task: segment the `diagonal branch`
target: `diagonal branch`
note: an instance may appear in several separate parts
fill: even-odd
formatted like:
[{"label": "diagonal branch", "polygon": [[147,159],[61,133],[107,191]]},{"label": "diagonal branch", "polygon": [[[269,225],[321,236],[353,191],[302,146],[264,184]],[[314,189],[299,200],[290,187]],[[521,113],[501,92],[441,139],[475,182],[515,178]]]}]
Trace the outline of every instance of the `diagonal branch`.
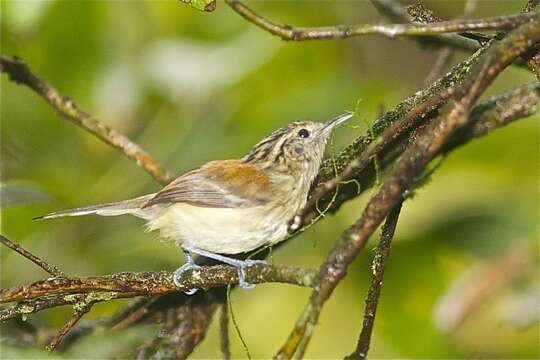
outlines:
[{"label": "diagonal branch", "polygon": [[60,344],[64,338],[68,333],[79,321],[83,316],[91,310],[93,303],[89,303],[79,308],[75,309],[73,314],[69,321],[65,325],[52,339],[50,343],[46,348],[48,351],[53,352]]},{"label": "diagonal branch", "polygon": [[277,354],[277,358],[290,359],[296,352],[300,345],[303,350],[309,341],[323,306],[337,285],[345,275],[348,267],[364,247],[370,237],[392,208],[399,202],[421,174],[429,162],[442,151],[444,146],[458,130],[468,124],[468,114],[479,97],[501,71],[536,42],[540,40],[540,14],[535,14],[535,21],[521,26],[499,42],[494,42],[484,55],[474,63],[466,81],[453,96],[453,103],[447,111],[415,137],[413,142],[396,163],[393,170],[376,195],[371,198],[358,221],[347,231],[329,255],[326,261],[321,265],[319,278],[305,310],[299,318],[287,341]]},{"label": "diagonal branch", "polygon": [[388,215],[385,223],[383,227],[380,241],[375,252],[372,267],[373,274],[371,283],[366,300],[366,304],[364,314],[364,320],[362,329],[355,352],[348,357],[348,359],[366,359],[369,348],[378,303],[380,296],[386,261],[390,253],[391,244],[395,231],[402,205],[401,201],[392,209]]},{"label": "diagonal branch", "polygon": [[471,20],[456,20],[425,24],[386,24],[345,25],[318,27],[295,27],[276,23],[259,15],[238,0],[226,0],[227,4],[243,18],[264,30],[285,40],[297,41],[344,38],[365,35],[383,35],[392,38],[399,36],[429,36],[446,33],[453,33],[474,30],[510,30],[525,23],[533,20],[534,16],[530,14],[523,14]]},{"label": "diagonal branch", "polygon": [[[371,185],[366,181],[367,175],[371,170],[373,159],[380,156],[394,145],[397,139],[406,134],[416,125],[420,122],[429,121],[437,110],[445,104],[455,90],[463,81],[470,69],[473,62],[483,54],[486,49],[481,49],[464,61],[454,66],[448,73],[425,89],[414,94],[376,120],[365,136],[361,136],[339,153],[335,165],[331,160],[327,160],[323,163],[309,200],[294,218],[291,227],[292,231],[318,218],[318,205],[327,206],[328,201],[337,193],[336,200],[329,210],[333,211],[339,208],[342,202],[358,195],[360,191],[356,189],[356,193],[346,192],[346,187],[342,186],[343,183],[353,179],[357,180],[364,188]],[[334,174],[334,169],[338,170],[338,176]]]},{"label": "diagonal branch", "polygon": [[16,83],[26,85],[42,97],[63,117],[86,130],[106,143],[122,151],[125,156],[133,161],[147,172],[157,181],[163,184],[168,183],[170,176],[166,170],[161,167],[147,152],[124,135],[105,125],[79,108],[70,98],[62,95],[52,86],[33,73],[29,67],[21,60],[17,58],[11,59],[4,56],[0,55],[0,71],[9,75],[9,78]]},{"label": "diagonal branch", "polygon": [[54,265],[50,264],[26,250],[19,245],[11,241],[4,236],[0,234],[0,242],[17,253],[33,262],[44,270],[50,274],[54,276],[64,276],[64,273],[60,270]]}]

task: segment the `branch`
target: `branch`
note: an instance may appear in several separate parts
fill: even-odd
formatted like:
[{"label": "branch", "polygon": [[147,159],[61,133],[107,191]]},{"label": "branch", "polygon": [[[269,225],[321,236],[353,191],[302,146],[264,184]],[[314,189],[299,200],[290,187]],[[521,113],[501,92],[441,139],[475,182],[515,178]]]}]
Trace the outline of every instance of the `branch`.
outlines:
[{"label": "branch", "polygon": [[111,146],[122,151],[125,156],[134,161],[157,181],[163,184],[168,183],[170,176],[147,152],[124,135],[108,127],[79,108],[70,98],[63,96],[52,86],[33,73],[27,65],[21,60],[17,58],[11,59],[0,55],[0,71],[7,74],[12,81],[18,84],[26,85],[43,98],[63,117],[84,129]]},{"label": "branch", "polygon": [[93,304],[94,303],[90,303],[86,305],[79,308],[75,310],[71,318],[68,323],[64,325],[64,326],[53,338],[50,343],[46,348],[48,351],[53,352],[72,328],[73,328],[84,315],[89,312]]},{"label": "branch", "polygon": [[227,360],[231,359],[230,345],[229,330],[229,316],[228,307],[226,303],[222,303],[220,307],[220,343],[223,360]]},{"label": "branch", "polygon": [[347,231],[321,266],[318,280],[305,310],[299,318],[285,345],[279,351],[276,357],[287,359],[292,357],[300,345],[304,350],[310,338],[324,304],[346,273],[347,268],[363,248],[369,238],[392,208],[402,200],[404,194],[413,186],[415,179],[419,177],[429,162],[442,151],[445,144],[460,128],[467,124],[468,114],[478,98],[503,69],[540,39],[540,14],[535,14],[535,21],[521,26],[499,42],[494,42],[482,57],[476,60],[471,69],[464,84],[453,94],[453,103],[446,112],[414,138],[410,146],[397,161],[392,172],[375,196],[371,198],[358,221]]},{"label": "branch", "polygon": [[401,201],[390,211],[382,230],[381,238],[375,253],[372,265],[373,276],[366,300],[366,305],[364,313],[364,320],[362,329],[355,352],[348,357],[348,359],[366,359],[369,348],[376,312],[381,290],[386,261],[390,253],[391,244],[395,231],[402,205]]},{"label": "branch", "polygon": [[473,108],[469,116],[470,125],[458,131],[451,141],[446,144],[440,153],[448,153],[457,147],[462,145],[472,140],[486,135],[497,129],[507,125],[516,120],[530,116],[540,110],[540,83],[534,82],[516,88],[505,93],[493,96]]},{"label": "branch", "polygon": [[4,236],[0,234],[0,242],[9,248],[26,258],[33,262],[44,270],[50,274],[54,276],[64,276],[64,273],[55,266],[50,264],[38,257],[32,254],[23,248],[19,245],[11,241]]},{"label": "branch", "polygon": [[365,35],[383,35],[392,38],[399,36],[430,36],[445,33],[452,33],[473,30],[509,30],[533,20],[534,16],[530,14],[523,14],[472,20],[456,20],[425,24],[407,24],[343,25],[320,27],[294,27],[273,22],[257,14],[238,0],[226,0],[227,4],[243,18],[264,30],[285,40],[297,41],[344,38]]},{"label": "branch", "polygon": [[[436,16],[431,10],[424,6],[420,1],[414,4],[407,7],[406,10],[409,15],[414,23],[422,24],[435,23],[443,22],[444,20]],[[492,40],[493,36],[487,35],[481,33],[468,31],[458,32],[458,35],[478,42],[480,46],[482,46],[491,40]]]},{"label": "branch", "polygon": [[[194,288],[207,290],[214,287],[238,283],[237,272],[233,267],[218,265],[209,267],[202,267],[190,271],[183,275],[180,286],[176,287],[172,280],[173,273],[164,271],[158,272],[127,272],[104,276],[77,278],[55,277],[8,289],[0,289],[0,303],[34,299],[45,296],[60,294],[64,295],[73,294],[85,294],[97,292],[109,292],[111,298],[149,296],[181,291],[187,291]],[[278,282],[310,287],[313,282],[315,270],[288,266],[278,266],[262,264],[257,264],[246,269],[246,279],[253,283]]]},{"label": "branch", "polygon": [[[420,45],[433,45],[439,47],[446,47],[448,46],[458,50],[473,52],[479,49],[480,47],[477,42],[462,37],[456,34],[444,34],[427,38],[413,37],[412,39],[420,43]],[[382,14],[389,18],[391,21],[399,23],[411,23],[410,19],[404,6],[392,0],[371,0],[374,7]]]},{"label": "branch", "polygon": [[[469,72],[473,63],[486,51],[482,48],[466,60],[456,65],[444,76],[425,89],[417,92],[400,103],[395,108],[376,120],[365,136],[360,137],[337,154],[335,164],[331,158],[323,162],[309,199],[302,209],[295,216],[290,226],[291,231],[295,231],[306,224],[310,224],[320,218],[318,209],[329,207],[328,211],[336,211],[344,201],[356,196],[366,188],[372,185],[373,174],[372,165],[375,157],[380,158],[388,149],[396,152],[388,162],[392,161],[404,150],[398,151],[391,148],[400,137],[406,134],[416,125],[420,122],[429,121],[440,107],[444,105]],[[361,185],[360,192],[356,187],[344,186],[345,182],[356,179]],[[339,175],[334,174],[336,169]]]}]

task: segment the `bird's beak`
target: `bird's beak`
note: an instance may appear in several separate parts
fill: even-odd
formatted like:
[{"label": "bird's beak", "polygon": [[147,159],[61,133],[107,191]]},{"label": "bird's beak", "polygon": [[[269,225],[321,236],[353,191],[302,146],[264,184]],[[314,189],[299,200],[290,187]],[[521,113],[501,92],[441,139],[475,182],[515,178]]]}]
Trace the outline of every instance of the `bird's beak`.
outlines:
[{"label": "bird's beak", "polygon": [[351,112],[347,112],[345,113],[340,115],[327,122],[321,130],[321,135],[327,135],[336,127],[347,121],[353,117],[355,115]]}]

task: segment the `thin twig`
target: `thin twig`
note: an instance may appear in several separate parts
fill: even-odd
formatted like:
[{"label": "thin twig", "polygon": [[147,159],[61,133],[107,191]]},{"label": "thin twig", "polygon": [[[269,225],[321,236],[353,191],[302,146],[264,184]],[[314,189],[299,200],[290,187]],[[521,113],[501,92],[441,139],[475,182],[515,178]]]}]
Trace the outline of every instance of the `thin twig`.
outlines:
[{"label": "thin twig", "polygon": [[401,201],[392,209],[388,215],[382,230],[381,238],[376,250],[372,266],[373,276],[366,300],[366,304],[364,314],[364,320],[362,329],[355,352],[348,357],[350,359],[366,359],[369,348],[377,307],[379,301],[386,261],[390,253],[391,244],[395,231],[402,205]]},{"label": "thin twig", "polygon": [[[461,36],[457,34],[443,34],[427,38],[423,37],[412,37],[411,39],[417,42],[422,46],[450,47],[457,50],[473,52],[479,49],[480,47],[477,42]],[[393,0],[371,0],[371,2],[376,9],[383,15],[387,17],[392,21],[398,23],[409,23],[411,22],[405,7],[399,3]]]},{"label": "thin twig", "polygon": [[119,330],[127,328],[140,321],[149,313],[149,309],[159,300],[158,296],[147,299],[138,306],[138,304],[134,304],[135,307],[129,308],[125,310],[127,310],[124,314],[124,316],[119,317],[110,328],[112,330]]},{"label": "thin twig", "polygon": [[410,188],[429,162],[440,152],[447,141],[461,128],[467,123],[467,115],[479,97],[501,71],[536,42],[540,40],[540,14],[535,14],[535,21],[521,26],[499,42],[495,42],[480,59],[474,63],[466,81],[454,96],[454,104],[421,134],[416,137],[411,145],[397,161],[393,170],[379,191],[368,203],[361,217],[337,244],[325,262],[321,265],[318,285],[314,288],[307,307],[300,317],[284,346],[278,351],[277,358],[289,359],[294,355],[300,343],[309,341],[323,305],[330,296],[337,285],[345,275],[348,267],[364,247],[368,239],[389,212],[391,208],[401,200],[404,192]]},{"label": "thin twig", "polygon": [[[452,47],[448,46],[441,49],[438,54],[437,58],[428,75],[424,81],[424,85],[427,86],[437,80],[445,68],[451,61],[455,52]],[[415,9],[415,14],[421,16],[421,18],[414,18],[412,20],[420,23],[427,22],[436,22],[442,20],[438,18],[428,9],[424,8],[429,13],[422,13],[418,14],[419,9],[414,8],[415,4],[406,8],[410,16],[414,16],[411,13],[412,9]],[[472,13],[476,6],[476,0],[468,0],[465,5],[463,13],[463,16],[466,17]],[[483,46],[488,40],[484,39],[479,44]],[[417,6],[422,4],[420,3],[416,3]],[[464,33],[460,33],[462,36]]]},{"label": "thin twig", "polygon": [[50,274],[57,277],[63,277],[64,273],[56,266],[50,264],[26,250],[19,245],[11,241],[4,236],[0,234],[0,242],[6,246],[34,263]]},{"label": "thin twig", "polygon": [[[403,101],[391,111],[386,112],[383,116],[376,120],[365,136],[358,138],[338,154],[336,166],[340,174],[336,177],[333,170],[328,161],[324,162],[308,201],[298,212],[291,223],[290,227],[293,231],[310,222],[315,217],[317,203],[324,205],[324,201],[338,190],[340,184],[352,179],[362,181],[362,177],[358,176],[368,168],[375,156],[380,154],[392,145],[399,136],[405,134],[418,122],[424,120],[433,112],[445,104],[453,93],[456,87],[460,85],[473,62],[483,54],[484,49],[480,49],[468,59],[455,66],[444,76],[425,89],[416,93]],[[337,201],[333,207],[337,209],[342,201]]]},{"label": "thin twig", "polygon": [[446,33],[453,33],[471,30],[509,30],[532,20],[533,16],[529,14],[525,14],[470,20],[454,20],[420,25],[416,24],[391,24],[343,25],[320,27],[294,27],[273,22],[257,14],[238,0],[226,0],[227,4],[243,18],[264,30],[285,40],[298,41],[343,38],[365,35],[383,35],[392,38],[399,36],[429,36]]},{"label": "thin twig", "polygon": [[437,58],[429,73],[425,78],[424,83],[426,86],[434,82],[440,75],[448,64],[451,62],[454,55],[454,50],[448,47],[440,50],[438,54]]},{"label": "thin twig", "polygon": [[50,343],[46,348],[48,352],[53,352],[62,341],[66,335],[77,323],[86,313],[90,311],[92,304],[86,304],[86,305],[76,309],[74,309],[74,313],[68,322],[53,338]]},{"label": "thin twig", "polygon": [[[420,24],[439,23],[445,21],[437,16],[431,10],[424,6],[420,1],[414,4],[407,7],[406,10],[410,17],[413,22]],[[480,46],[482,46],[491,40],[494,36],[486,35],[481,33],[469,31],[459,31],[458,35],[478,42]]]},{"label": "thin twig", "polygon": [[237,322],[236,317],[233,310],[231,295],[231,292],[232,288],[230,283],[227,287],[227,291],[226,295],[227,299],[228,312],[230,315],[234,328],[243,348],[247,359],[250,360],[252,359],[249,349],[245,340],[240,330],[240,328]]},{"label": "thin twig", "polygon": [[[21,300],[15,304],[0,310],[0,321],[3,321],[20,317],[25,318],[30,314],[36,313],[46,309],[69,305],[79,307],[89,303],[95,303],[113,300],[113,299],[128,298],[132,298],[140,295],[136,293],[97,292],[89,292],[91,293],[77,294],[68,294],[44,295],[35,299]],[[100,326],[102,324],[107,322],[105,321],[100,321],[94,327]]]},{"label": "thin twig", "polygon": [[125,156],[132,160],[160,183],[165,184],[169,182],[170,176],[167,171],[163,168],[144,150],[124,135],[115,130],[110,128],[102,123],[79,108],[74,101],[67,97],[60,94],[58,90],[33,73],[29,67],[21,60],[17,58],[11,59],[4,56],[0,55],[0,71],[9,75],[9,78],[16,83],[26,85],[42,97],[63,117],[69,120],[84,129],[111,146],[122,151]]},{"label": "thin twig", "polygon": [[224,360],[228,360],[231,359],[230,345],[229,332],[229,318],[228,307],[226,303],[220,305],[220,343],[222,355]]}]

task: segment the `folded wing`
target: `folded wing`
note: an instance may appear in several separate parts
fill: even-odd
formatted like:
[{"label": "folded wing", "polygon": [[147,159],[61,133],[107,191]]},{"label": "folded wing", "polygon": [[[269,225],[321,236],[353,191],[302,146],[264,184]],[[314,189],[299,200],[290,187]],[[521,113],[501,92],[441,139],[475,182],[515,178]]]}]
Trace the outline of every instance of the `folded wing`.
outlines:
[{"label": "folded wing", "polygon": [[179,177],[166,186],[153,197],[144,204],[143,208],[162,203],[177,203],[181,202],[203,207],[236,208],[252,207],[262,205],[270,201],[271,194],[269,177],[262,171],[250,164],[246,164],[239,160],[225,160],[223,161],[212,161]]}]

